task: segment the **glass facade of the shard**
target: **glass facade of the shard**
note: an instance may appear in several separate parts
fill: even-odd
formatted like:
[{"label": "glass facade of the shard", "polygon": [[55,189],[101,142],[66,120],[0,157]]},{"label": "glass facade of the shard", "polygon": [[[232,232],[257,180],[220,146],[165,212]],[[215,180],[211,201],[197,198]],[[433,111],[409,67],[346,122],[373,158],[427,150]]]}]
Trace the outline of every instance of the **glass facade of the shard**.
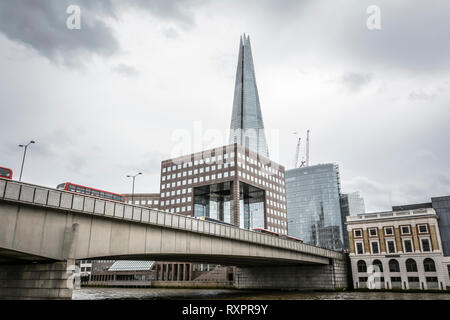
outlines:
[{"label": "glass facade of the shard", "polygon": [[344,234],[343,221],[340,206],[340,183],[338,166],[334,164],[322,164],[313,166],[299,168],[286,171],[286,191],[288,226],[288,234],[303,239],[305,243],[331,249],[340,250],[344,248]]},{"label": "glass facade of the shard", "polygon": [[235,89],[231,124],[230,129],[231,129],[229,141],[230,144],[237,143],[248,148],[252,151],[269,158],[268,148],[265,135],[263,122],[255,74],[250,41],[249,37],[244,35],[241,39],[240,44],[238,63],[236,75]]}]

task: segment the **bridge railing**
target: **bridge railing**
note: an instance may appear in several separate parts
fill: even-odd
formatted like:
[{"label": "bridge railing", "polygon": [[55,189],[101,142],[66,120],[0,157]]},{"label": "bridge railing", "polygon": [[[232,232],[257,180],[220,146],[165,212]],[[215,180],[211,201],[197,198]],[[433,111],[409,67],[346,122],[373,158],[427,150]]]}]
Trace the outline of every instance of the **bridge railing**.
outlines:
[{"label": "bridge railing", "polygon": [[199,220],[194,218],[124,203],[110,200],[106,200],[86,195],[20,182],[0,178],[0,200],[40,206],[94,215],[140,223],[163,226],[169,228],[178,229],[225,238],[285,249],[324,257],[342,259],[342,253],[306,244],[277,238],[273,236],[209,221]]}]

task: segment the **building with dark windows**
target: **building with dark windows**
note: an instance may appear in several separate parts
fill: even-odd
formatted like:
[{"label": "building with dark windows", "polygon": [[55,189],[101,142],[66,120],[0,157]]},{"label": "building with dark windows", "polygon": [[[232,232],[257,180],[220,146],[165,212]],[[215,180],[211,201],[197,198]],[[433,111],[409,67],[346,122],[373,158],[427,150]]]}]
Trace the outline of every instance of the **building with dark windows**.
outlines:
[{"label": "building with dark windows", "polygon": [[330,249],[339,250],[344,249],[344,224],[340,206],[340,180],[338,166],[334,164],[322,164],[312,166],[293,169],[286,171],[286,189],[287,211],[287,218],[289,226],[288,234],[302,239],[306,243]]},{"label": "building with dark windows", "polygon": [[160,209],[169,212],[183,215],[201,217],[217,220],[247,229],[262,228],[281,233],[286,233],[287,229],[286,212],[285,176],[284,167],[252,151],[237,144],[234,144],[163,161],[161,167]]},{"label": "building with dark windows", "polygon": [[256,80],[250,41],[249,36],[243,35],[240,41],[238,62],[236,76],[232,115],[230,130],[229,144],[236,143],[243,146],[256,153],[268,158],[269,154],[268,148],[266,140]]},{"label": "building with dark windows", "polygon": [[126,198],[127,203],[136,205],[145,206],[154,209],[158,209],[159,207],[160,194],[158,193],[135,193],[133,194],[123,194]]},{"label": "building with dark windows", "polygon": [[361,215],[347,217],[347,226],[350,248],[350,257],[354,288],[389,289],[397,288],[402,289],[435,289],[442,290],[450,286],[449,271],[448,263],[443,255],[441,239],[439,232],[438,217],[435,210],[430,206],[415,205],[411,206],[402,206],[391,212],[369,213]]}]

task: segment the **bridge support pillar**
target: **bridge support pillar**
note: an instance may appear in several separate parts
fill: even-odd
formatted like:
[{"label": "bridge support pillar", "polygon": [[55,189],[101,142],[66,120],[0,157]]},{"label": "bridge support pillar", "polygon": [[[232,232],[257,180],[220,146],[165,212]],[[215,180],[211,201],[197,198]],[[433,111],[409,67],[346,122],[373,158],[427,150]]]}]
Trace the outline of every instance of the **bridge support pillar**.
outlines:
[{"label": "bridge support pillar", "polygon": [[344,260],[338,260],[330,259],[330,265],[310,265],[288,266],[242,267],[237,267],[235,274],[235,287],[239,289],[263,289],[302,290],[306,291],[313,290],[330,290],[343,289],[347,288],[347,277],[346,264]]},{"label": "bridge support pillar", "polygon": [[0,265],[0,299],[72,299],[72,268],[67,261],[59,262],[39,264],[26,264]]}]

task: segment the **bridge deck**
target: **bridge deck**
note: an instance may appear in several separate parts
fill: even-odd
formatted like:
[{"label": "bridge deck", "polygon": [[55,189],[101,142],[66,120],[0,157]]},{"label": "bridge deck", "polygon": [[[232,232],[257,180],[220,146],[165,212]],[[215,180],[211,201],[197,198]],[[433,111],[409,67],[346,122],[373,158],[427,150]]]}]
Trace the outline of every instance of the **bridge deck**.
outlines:
[{"label": "bridge deck", "polygon": [[36,206],[77,213],[142,224],[153,225],[171,229],[181,230],[213,236],[225,239],[229,239],[277,248],[288,250],[325,258],[343,260],[342,253],[306,244],[277,238],[272,236],[208,221],[204,221],[189,217],[151,209],[139,206],[101,199],[90,196],[19,182],[0,178],[0,201],[15,203],[32,206]]}]

